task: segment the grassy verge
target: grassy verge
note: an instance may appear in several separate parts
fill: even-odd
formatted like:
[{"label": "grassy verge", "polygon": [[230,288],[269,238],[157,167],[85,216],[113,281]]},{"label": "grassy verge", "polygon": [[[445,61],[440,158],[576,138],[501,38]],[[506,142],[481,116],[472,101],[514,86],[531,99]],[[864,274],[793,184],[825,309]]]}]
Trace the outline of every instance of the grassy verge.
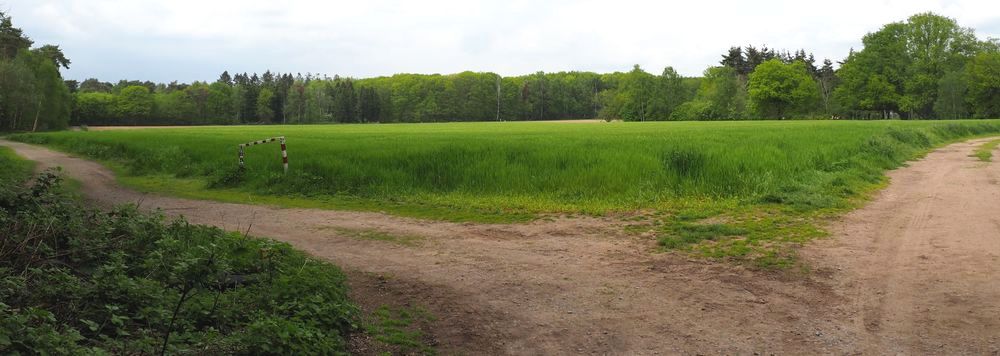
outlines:
[{"label": "grassy verge", "polygon": [[777,204],[742,206],[736,202],[725,203],[713,202],[651,212],[634,218],[638,222],[626,228],[631,233],[656,238],[661,251],[683,251],[704,257],[737,262],[768,269],[784,269],[797,265],[796,248],[804,242],[829,235],[823,228],[828,219],[848,210],[846,207],[815,210],[800,210]]},{"label": "grassy verge", "polygon": [[1000,144],[1000,139],[987,142],[983,144],[974,151],[973,156],[977,157],[980,161],[987,162],[991,162],[992,160],[993,153]]},{"label": "grassy verge", "polygon": [[34,162],[25,160],[15,154],[14,151],[6,147],[0,147],[0,182],[21,182],[26,181],[31,174],[34,167]]},{"label": "grassy verge", "polygon": [[304,208],[379,212],[413,218],[460,222],[511,223],[530,221],[537,217],[534,213],[512,209],[490,209],[435,205],[431,203],[414,201],[376,201],[349,196],[327,195],[308,195],[295,193],[280,195],[258,193],[239,188],[210,188],[210,183],[203,179],[195,178],[180,178],[161,174],[139,176],[131,175],[121,164],[105,161],[104,164],[116,172],[117,180],[124,186],[143,192],[164,194],[191,199],[208,200],[235,203],[244,203],[266,205],[287,208]]}]

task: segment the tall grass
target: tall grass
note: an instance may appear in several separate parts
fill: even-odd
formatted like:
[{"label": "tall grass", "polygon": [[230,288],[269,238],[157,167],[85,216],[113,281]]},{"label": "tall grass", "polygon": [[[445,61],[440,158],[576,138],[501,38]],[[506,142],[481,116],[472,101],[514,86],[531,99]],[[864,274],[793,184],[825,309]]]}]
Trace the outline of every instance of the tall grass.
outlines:
[{"label": "tall grass", "polygon": [[[13,136],[18,140],[49,145],[78,154],[122,164],[130,175],[163,175],[204,180],[209,187],[236,189],[266,195],[344,198],[379,203],[412,204],[459,209],[476,208],[542,212],[576,212],[599,213],[655,208],[681,200],[729,200],[744,204],[775,203],[808,210],[844,206],[858,192],[881,181],[882,173],[942,142],[977,135],[1000,133],[1000,121],[886,121],[864,122],[811,121],[703,122],[568,124],[552,123],[480,123],[296,126],[246,126],[115,131],[59,132]],[[237,174],[237,143],[281,135],[287,136],[291,170],[283,175],[277,144],[249,147],[246,172]]]}]

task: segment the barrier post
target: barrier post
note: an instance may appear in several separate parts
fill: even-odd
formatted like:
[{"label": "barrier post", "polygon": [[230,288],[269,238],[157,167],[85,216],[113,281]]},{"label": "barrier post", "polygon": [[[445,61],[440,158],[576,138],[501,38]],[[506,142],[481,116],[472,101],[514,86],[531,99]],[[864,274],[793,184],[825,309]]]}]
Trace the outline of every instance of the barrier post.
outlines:
[{"label": "barrier post", "polygon": [[286,143],[285,139],[282,135],[279,139],[279,140],[281,151],[282,156],[284,173],[288,174],[287,173],[288,169],[288,161],[286,147]]},{"label": "barrier post", "polygon": [[238,145],[239,167],[242,170],[245,166],[245,148],[251,146],[277,141],[280,142],[281,153],[284,173],[287,173],[288,169],[288,163],[286,147],[286,141],[284,136],[279,136],[251,142]]},{"label": "barrier post", "polygon": [[244,169],[245,161],[244,156],[245,158],[244,145],[240,143],[238,152],[239,162],[239,167],[241,170]]}]

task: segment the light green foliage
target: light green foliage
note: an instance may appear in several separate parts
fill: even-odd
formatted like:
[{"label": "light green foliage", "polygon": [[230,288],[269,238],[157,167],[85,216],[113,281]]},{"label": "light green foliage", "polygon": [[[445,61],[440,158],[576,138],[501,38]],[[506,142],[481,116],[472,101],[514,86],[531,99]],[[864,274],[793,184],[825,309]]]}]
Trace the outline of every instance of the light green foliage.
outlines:
[{"label": "light green foliage", "polygon": [[307,101],[308,95],[306,91],[306,86],[304,82],[300,80],[296,80],[289,89],[289,92],[286,104],[284,108],[284,116],[286,119],[287,123],[304,123],[309,122],[306,115]]},{"label": "light green foliage", "polygon": [[678,106],[689,100],[693,97],[693,93],[685,83],[685,79],[672,67],[666,67],[663,72],[658,78],[657,86],[652,105],[652,111],[657,114],[660,119],[669,119]]},{"label": "light green foliage", "polygon": [[671,120],[733,120],[745,118],[746,104],[746,89],[733,68],[727,67],[711,67],[704,72],[704,78],[701,79],[694,99],[680,104],[672,114]]},{"label": "light green foliage", "polygon": [[325,94],[329,89],[329,83],[324,81],[311,81],[306,87],[306,114],[302,119],[307,122],[325,122],[332,121],[332,115],[329,114],[329,109],[332,105],[332,100]]},{"label": "light green foliage", "polygon": [[598,117],[608,120],[619,119],[626,121],[659,121],[671,119],[678,107],[693,97],[692,92],[685,83],[685,78],[681,77],[672,67],[667,67],[659,77],[646,72],[637,65],[630,72],[612,76],[614,90],[608,90],[600,93],[598,101],[602,107]]},{"label": "light green foliage", "polygon": [[627,121],[644,121],[651,120],[655,114],[652,107],[656,93],[657,78],[653,75],[646,72],[637,65],[632,70],[623,76],[616,97],[617,105],[619,108],[618,117]]},{"label": "light green foliage", "polygon": [[748,94],[753,108],[761,118],[782,119],[808,112],[817,102],[820,96],[819,87],[807,71],[804,62],[794,62],[788,65],[777,59],[773,59],[764,62],[758,66],[754,72],[750,74],[748,86]]},{"label": "light green foliage", "polygon": [[261,122],[270,122],[271,118],[273,117],[274,113],[271,108],[271,102],[274,97],[274,92],[267,88],[262,88],[257,99],[257,104],[256,109],[257,119]]},{"label": "light green foliage", "polygon": [[205,106],[206,112],[200,117],[203,123],[236,123],[237,118],[233,114],[232,109],[234,106],[234,90],[231,86],[216,82],[208,85],[208,91]]},{"label": "light green foliage", "polygon": [[116,106],[114,112],[118,117],[130,118],[133,124],[140,124],[152,114],[154,102],[153,97],[148,88],[140,85],[133,85],[125,88],[117,95],[115,100]]}]

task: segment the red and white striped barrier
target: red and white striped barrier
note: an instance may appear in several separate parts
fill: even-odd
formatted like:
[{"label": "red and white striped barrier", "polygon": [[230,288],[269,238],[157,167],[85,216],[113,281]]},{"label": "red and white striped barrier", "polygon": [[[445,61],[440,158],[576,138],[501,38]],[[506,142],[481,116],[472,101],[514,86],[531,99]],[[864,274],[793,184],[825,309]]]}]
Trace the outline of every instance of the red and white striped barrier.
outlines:
[{"label": "red and white striped barrier", "polygon": [[245,164],[245,147],[277,141],[279,141],[281,150],[283,165],[284,172],[287,173],[288,169],[288,161],[286,147],[286,141],[284,136],[279,136],[247,143],[239,144],[239,165],[240,169],[243,169]]}]

